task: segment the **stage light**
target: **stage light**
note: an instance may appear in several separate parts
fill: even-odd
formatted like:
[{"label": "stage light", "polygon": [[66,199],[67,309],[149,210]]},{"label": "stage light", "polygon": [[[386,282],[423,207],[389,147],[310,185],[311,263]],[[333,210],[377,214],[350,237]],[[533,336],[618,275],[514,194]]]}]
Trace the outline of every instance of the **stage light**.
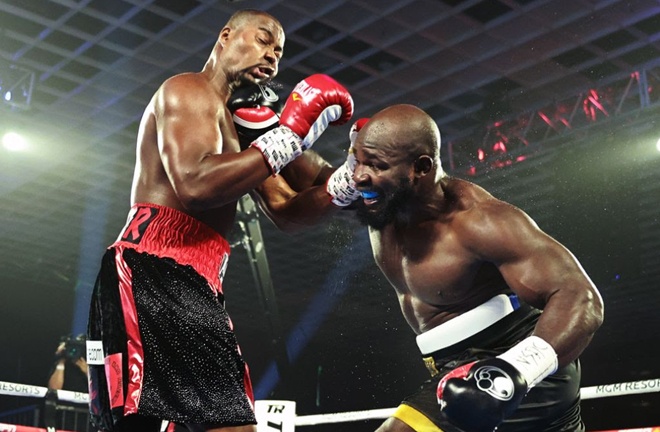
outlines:
[{"label": "stage light", "polygon": [[659,151],[660,153],[660,139],[658,139],[658,141],[656,143],[656,147],[657,151]]},{"label": "stage light", "polygon": [[8,132],[3,135],[2,140],[2,144],[5,149],[9,151],[22,151],[27,149],[27,142],[25,138],[21,135],[15,132]]},{"label": "stage light", "polygon": [[0,58],[0,94],[2,98],[0,101],[0,105],[6,107],[11,110],[15,109],[22,110],[27,110],[30,106],[32,94],[36,79],[35,72],[29,70],[22,66],[8,63]]}]

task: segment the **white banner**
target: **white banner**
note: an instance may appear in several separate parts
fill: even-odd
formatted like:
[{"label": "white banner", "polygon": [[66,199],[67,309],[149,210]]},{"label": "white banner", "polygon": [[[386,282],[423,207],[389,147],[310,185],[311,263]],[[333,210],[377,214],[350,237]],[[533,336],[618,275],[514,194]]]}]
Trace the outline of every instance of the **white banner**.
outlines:
[{"label": "white banner", "polygon": [[268,400],[257,400],[255,403],[255,412],[258,424],[257,429],[258,432],[294,432],[295,428],[296,408],[296,401]]},{"label": "white banner", "polygon": [[48,388],[29,385],[0,381],[0,394],[5,395],[19,396],[36,397],[45,397]]}]

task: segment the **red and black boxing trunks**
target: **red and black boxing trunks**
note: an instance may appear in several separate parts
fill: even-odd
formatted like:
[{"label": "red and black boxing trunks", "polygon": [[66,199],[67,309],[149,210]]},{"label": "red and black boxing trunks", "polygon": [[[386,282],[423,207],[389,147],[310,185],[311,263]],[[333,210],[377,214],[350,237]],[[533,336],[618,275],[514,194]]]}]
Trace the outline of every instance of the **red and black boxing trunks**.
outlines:
[{"label": "red and black boxing trunks", "polygon": [[219,234],[190,216],[173,209],[149,204],[134,205],[119,239],[105,253],[93,293],[88,326],[88,349],[102,346],[103,353],[90,361],[90,410],[93,423],[104,430],[111,430],[117,421],[130,414],[137,414],[176,422],[233,426],[256,423],[253,407],[253,396],[248,370],[240,352],[229,316],[225,310],[221,282],[230,252],[229,244]]}]

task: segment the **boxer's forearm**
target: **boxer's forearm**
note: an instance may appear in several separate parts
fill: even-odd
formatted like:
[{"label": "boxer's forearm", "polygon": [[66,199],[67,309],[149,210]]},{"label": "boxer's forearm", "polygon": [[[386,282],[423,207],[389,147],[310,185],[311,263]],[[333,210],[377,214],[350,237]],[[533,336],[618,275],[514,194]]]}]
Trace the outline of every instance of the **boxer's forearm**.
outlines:
[{"label": "boxer's forearm", "polygon": [[294,191],[299,192],[313,186],[325,184],[327,180],[334,170],[332,166],[319,155],[312,150],[307,150],[299,157],[286,166],[280,173],[280,174]]},{"label": "boxer's forearm", "polygon": [[291,191],[284,184],[269,187],[266,193],[264,186],[257,189],[258,195],[257,200],[262,210],[273,223],[281,230],[287,232],[294,232],[320,223],[328,216],[341,209],[332,203],[330,197],[326,191],[325,185],[312,187],[298,193]]},{"label": "boxer's forearm", "polygon": [[590,342],[595,332],[603,322],[603,305],[601,297],[592,286],[577,290],[564,289],[557,292],[550,297],[536,326],[534,334],[542,338],[552,345],[557,354],[560,367],[574,361],[582,352]]}]

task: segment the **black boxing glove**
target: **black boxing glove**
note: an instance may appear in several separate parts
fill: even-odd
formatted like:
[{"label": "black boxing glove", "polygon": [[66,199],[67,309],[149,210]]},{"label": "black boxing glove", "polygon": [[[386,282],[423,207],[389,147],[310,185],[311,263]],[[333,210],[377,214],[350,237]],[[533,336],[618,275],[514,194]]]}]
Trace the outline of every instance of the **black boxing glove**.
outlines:
[{"label": "black boxing glove", "polygon": [[266,85],[254,85],[237,89],[232,95],[227,104],[228,108],[232,114],[235,127],[238,135],[241,148],[246,149],[256,139],[279,124],[279,117],[284,106],[284,100],[280,98],[278,92],[282,88],[279,84],[270,82]]},{"label": "black boxing glove", "polygon": [[441,379],[437,389],[437,397],[442,411],[451,423],[468,432],[491,432],[516,410],[524,397],[531,388],[547,376],[555,372],[557,368],[557,357],[553,348],[542,339],[536,336],[530,336],[499,356],[494,358],[473,362],[455,369]]}]

